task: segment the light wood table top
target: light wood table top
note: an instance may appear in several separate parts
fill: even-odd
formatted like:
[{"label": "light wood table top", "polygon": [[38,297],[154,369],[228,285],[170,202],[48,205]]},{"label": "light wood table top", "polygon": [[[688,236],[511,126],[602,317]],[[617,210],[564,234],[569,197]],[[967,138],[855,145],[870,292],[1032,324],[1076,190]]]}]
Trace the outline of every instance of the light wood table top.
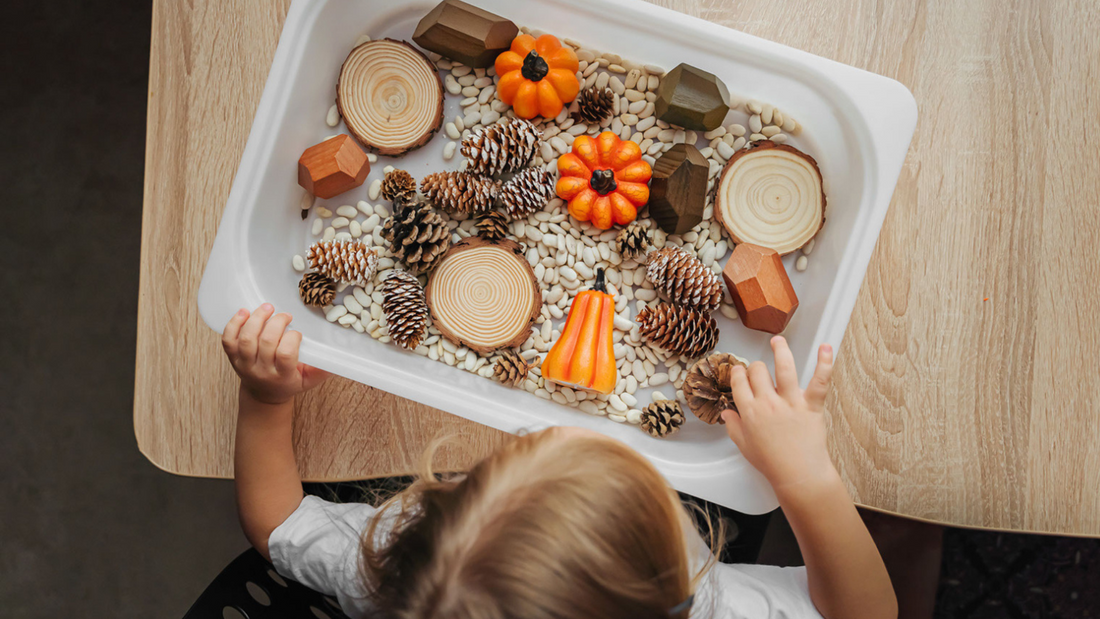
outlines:
[{"label": "light wood table top", "polygon": [[[748,0],[660,0],[658,4],[897,79],[914,91],[921,118],[843,344],[828,407],[832,454],[857,503],[879,510],[951,525],[1100,536],[1100,195],[1100,43],[1100,10],[1093,0],[1023,0],[1007,8],[995,0],[965,2]],[[184,476],[231,477],[236,381],[220,350],[219,337],[200,320],[194,299],[290,2],[154,2],[134,420],[139,449],[158,467]],[[439,432],[462,432],[467,450],[444,452],[445,465],[461,466],[508,439],[502,433],[347,380],[337,379],[299,401],[295,445],[304,477],[315,480],[355,479],[409,472],[427,442]]]}]

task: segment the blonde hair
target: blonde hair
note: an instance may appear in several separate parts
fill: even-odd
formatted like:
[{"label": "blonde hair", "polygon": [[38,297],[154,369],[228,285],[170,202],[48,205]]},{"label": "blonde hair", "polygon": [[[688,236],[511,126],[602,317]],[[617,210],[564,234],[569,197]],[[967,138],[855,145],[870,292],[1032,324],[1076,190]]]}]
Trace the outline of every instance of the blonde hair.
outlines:
[{"label": "blonde hair", "polygon": [[[697,549],[688,548],[681,528],[690,520],[676,494],[654,467],[626,445],[594,435],[566,436],[564,429],[556,428],[516,438],[464,474],[438,478],[431,470],[431,449],[426,455],[420,477],[405,491],[384,504],[363,538],[363,565],[378,615],[397,619],[506,618],[543,619],[574,617],[679,619],[688,616],[688,607],[672,616],[669,612],[689,599],[714,557],[693,574],[691,567]],[[375,539],[379,522],[393,517],[393,531],[385,541]]]}]

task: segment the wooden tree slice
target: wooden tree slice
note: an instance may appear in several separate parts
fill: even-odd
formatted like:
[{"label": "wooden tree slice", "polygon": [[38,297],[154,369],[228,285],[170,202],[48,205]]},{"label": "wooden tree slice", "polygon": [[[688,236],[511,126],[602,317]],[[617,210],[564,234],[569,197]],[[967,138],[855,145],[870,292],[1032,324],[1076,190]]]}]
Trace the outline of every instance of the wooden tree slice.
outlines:
[{"label": "wooden tree slice", "polygon": [[530,334],[530,329],[542,306],[541,288],[525,256],[522,246],[509,239],[491,240],[481,237],[470,237],[452,246],[430,276],[425,292],[434,324],[444,337],[483,355],[501,348],[520,346]]},{"label": "wooden tree slice", "polygon": [[773,249],[781,255],[791,253],[804,245],[817,234],[824,222],[826,202],[820,170],[812,157],[790,146],[769,141],[760,141],[734,155],[725,166],[716,187],[715,210],[718,219],[736,243],[749,243]]},{"label": "wooden tree slice", "polygon": [[422,53],[406,42],[389,39],[367,41],[353,49],[342,66],[337,87],[337,106],[351,133],[368,149],[383,155],[394,156],[403,154],[427,143],[442,124],[444,109],[444,89],[435,67]]}]

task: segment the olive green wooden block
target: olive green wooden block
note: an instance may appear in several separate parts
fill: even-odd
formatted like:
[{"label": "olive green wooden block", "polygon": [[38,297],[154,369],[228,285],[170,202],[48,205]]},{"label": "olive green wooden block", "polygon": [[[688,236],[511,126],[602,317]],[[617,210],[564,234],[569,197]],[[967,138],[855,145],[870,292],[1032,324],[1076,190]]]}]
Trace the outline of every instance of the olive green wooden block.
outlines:
[{"label": "olive green wooden block", "polygon": [[662,78],[658,89],[655,110],[657,117],[661,120],[690,130],[709,131],[721,125],[730,108],[730,94],[724,83],[717,76],[693,66],[681,63]]}]

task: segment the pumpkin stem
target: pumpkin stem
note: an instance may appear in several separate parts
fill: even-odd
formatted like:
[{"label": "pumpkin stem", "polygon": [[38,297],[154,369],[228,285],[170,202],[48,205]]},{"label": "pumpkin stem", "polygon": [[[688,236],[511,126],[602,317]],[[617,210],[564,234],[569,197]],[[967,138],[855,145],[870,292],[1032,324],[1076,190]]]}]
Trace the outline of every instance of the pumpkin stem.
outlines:
[{"label": "pumpkin stem", "polygon": [[546,61],[533,49],[525,58],[522,66],[521,73],[523,77],[531,81],[541,81],[548,73],[549,67]]},{"label": "pumpkin stem", "polygon": [[607,169],[593,171],[591,176],[590,185],[592,189],[602,196],[611,193],[617,189],[617,184],[612,170]]},{"label": "pumpkin stem", "polygon": [[605,272],[603,268],[597,270],[595,282],[591,289],[596,291],[606,293]]}]

